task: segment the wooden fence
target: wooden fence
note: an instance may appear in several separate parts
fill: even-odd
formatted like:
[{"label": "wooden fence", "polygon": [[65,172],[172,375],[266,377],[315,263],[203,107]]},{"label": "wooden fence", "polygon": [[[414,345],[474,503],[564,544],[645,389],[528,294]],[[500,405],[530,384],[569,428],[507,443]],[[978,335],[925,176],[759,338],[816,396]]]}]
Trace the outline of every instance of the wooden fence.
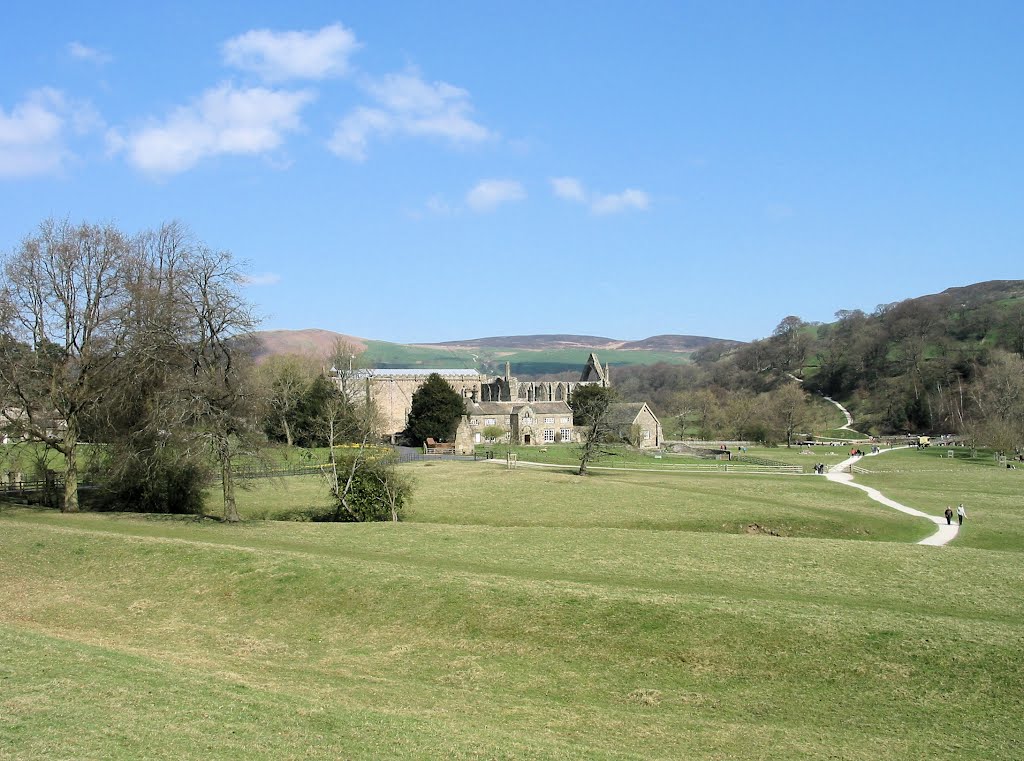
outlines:
[{"label": "wooden fence", "polygon": [[328,466],[329,463],[312,464],[282,467],[242,466],[232,468],[232,472],[235,478],[244,479],[271,478],[310,475],[316,475],[322,472],[323,467]]},{"label": "wooden fence", "polygon": [[[42,504],[60,508],[63,499],[64,481],[60,478],[53,478],[45,480],[28,480],[18,479],[5,480],[0,486],[0,498],[22,502],[26,504]],[[80,484],[80,489],[86,489],[90,487],[86,484]]]}]

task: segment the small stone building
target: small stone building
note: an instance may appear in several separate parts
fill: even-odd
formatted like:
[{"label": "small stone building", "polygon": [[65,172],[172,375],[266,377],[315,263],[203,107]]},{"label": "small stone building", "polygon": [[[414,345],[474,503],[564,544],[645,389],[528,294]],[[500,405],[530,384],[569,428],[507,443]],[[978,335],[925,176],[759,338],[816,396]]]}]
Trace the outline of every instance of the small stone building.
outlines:
[{"label": "small stone building", "polygon": [[614,436],[620,439],[640,448],[656,448],[661,446],[664,440],[661,423],[646,403],[616,403],[611,406],[609,414],[610,426]]}]

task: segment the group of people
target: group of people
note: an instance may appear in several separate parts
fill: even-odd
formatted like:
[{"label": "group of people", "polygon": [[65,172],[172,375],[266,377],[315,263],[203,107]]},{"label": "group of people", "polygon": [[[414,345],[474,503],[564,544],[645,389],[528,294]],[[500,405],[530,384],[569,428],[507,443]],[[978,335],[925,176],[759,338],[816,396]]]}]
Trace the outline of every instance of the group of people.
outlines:
[{"label": "group of people", "polygon": [[[967,513],[962,502],[960,503],[956,510],[956,515],[958,519],[958,525],[962,525]],[[944,513],[948,525],[951,525],[952,518],[954,514],[953,510],[951,506],[947,506]]]},{"label": "group of people", "polygon": [[820,475],[825,474],[827,467],[825,463],[819,463],[814,465],[814,472]]}]

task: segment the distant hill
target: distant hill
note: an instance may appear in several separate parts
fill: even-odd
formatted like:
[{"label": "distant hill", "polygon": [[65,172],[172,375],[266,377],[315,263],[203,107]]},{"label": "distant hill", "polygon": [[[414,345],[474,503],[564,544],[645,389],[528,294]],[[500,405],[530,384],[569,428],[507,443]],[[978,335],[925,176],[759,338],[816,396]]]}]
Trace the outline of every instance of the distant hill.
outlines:
[{"label": "distant hill", "polygon": [[969,285],[949,288],[940,293],[918,297],[918,301],[947,303],[954,306],[961,305],[969,308],[976,307],[992,302],[1013,301],[1024,298],[1024,280],[994,280]]},{"label": "distant hill", "polygon": [[551,335],[526,335],[504,336],[444,342],[420,345],[474,348],[540,350],[579,348],[594,350],[635,350],[689,353],[713,343],[723,343],[730,346],[742,344],[737,341],[699,336],[666,334],[635,341],[630,341],[597,336],[562,334]]},{"label": "distant hill", "polygon": [[259,361],[269,356],[281,354],[308,354],[320,358],[325,358],[331,353],[337,340],[343,340],[359,351],[366,351],[366,342],[358,338],[322,329],[305,329],[303,330],[282,330],[260,331],[256,333],[257,343],[256,359]]},{"label": "distant hill", "polygon": [[357,349],[361,365],[381,368],[408,367],[441,368],[470,367],[489,372],[499,372],[505,362],[510,362],[515,373],[531,376],[578,373],[591,352],[597,352],[602,362],[614,365],[648,365],[663,362],[678,364],[688,362],[690,353],[713,343],[740,346],[741,342],[700,336],[660,335],[637,341],[630,341],[605,337],[562,334],[494,337],[411,345],[371,340],[320,329],[264,331],[257,333],[258,344],[257,361],[276,354],[305,353],[325,357],[339,338]]}]

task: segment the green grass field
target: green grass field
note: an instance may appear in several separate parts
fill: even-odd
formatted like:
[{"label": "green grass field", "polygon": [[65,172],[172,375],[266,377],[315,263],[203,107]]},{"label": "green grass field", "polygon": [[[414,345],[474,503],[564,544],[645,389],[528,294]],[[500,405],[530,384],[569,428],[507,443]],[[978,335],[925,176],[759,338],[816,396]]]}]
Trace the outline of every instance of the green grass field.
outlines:
[{"label": "green grass field", "polygon": [[[406,523],[359,525],[249,521],[235,527],[207,520],[0,508],[0,758],[179,758],[952,759],[1017,759],[1024,730],[1024,569],[1018,553],[972,547],[970,522],[961,541],[942,549],[911,544],[929,531],[926,522],[886,510],[856,491],[814,477],[605,472],[583,480],[561,469],[506,469],[484,463],[419,463],[408,467],[418,486]],[[906,452],[869,459],[895,489],[906,474],[912,482],[946,466],[961,490],[984,487],[1003,472]],[[240,495],[245,515],[267,517],[327,499],[315,477],[256,482]],[[1012,525],[1010,503],[982,522]],[[747,533],[753,522],[785,536]]]},{"label": "green grass field", "polygon": [[[866,460],[861,464],[872,473],[856,477],[859,482],[877,488],[890,497],[907,505],[937,516],[950,504],[954,509],[963,501],[968,512],[968,518],[956,542],[958,547],[1024,552],[1024,469],[1010,470],[997,466],[990,452],[980,452],[977,458],[970,458],[971,450],[962,448],[930,447],[922,450],[904,449]],[[951,460],[947,455],[950,451],[955,455]]]}]

